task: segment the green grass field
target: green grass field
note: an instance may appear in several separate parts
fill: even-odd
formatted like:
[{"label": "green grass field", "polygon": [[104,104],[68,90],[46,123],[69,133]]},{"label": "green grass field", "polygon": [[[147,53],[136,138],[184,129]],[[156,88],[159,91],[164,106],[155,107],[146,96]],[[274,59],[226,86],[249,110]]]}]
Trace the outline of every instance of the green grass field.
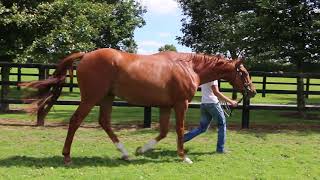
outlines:
[{"label": "green grass field", "polygon": [[320,151],[319,147],[320,137],[319,131],[299,131],[277,130],[273,131],[249,130],[228,131],[227,147],[231,152],[223,155],[214,153],[216,141],[216,131],[211,129],[206,133],[185,144],[189,156],[195,163],[191,165],[182,163],[176,155],[176,135],[172,132],[158,145],[154,151],[138,157],[133,155],[136,147],[143,144],[152,137],[156,136],[156,132],[152,129],[123,129],[116,132],[125,144],[131,156],[131,162],[125,162],[119,159],[120,154],[108,138],[103,130],[94,128],[80,128],[75,137],[72,150],[73,164],[69,167],[64,167],[61,153],[66,132],[66,128],[56,127],[28,127],[0,126],[0,179],[120,179],[315,179],[319,179],[320,175],[319,167],[320,161],[319,155]]}]

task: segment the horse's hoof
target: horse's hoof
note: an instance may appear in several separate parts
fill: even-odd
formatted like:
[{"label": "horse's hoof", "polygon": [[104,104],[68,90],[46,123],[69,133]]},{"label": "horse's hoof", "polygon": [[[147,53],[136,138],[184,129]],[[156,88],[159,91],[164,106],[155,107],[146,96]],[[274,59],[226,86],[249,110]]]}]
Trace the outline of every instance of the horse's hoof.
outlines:
[{"label": "horse's hoof", "polygon": [[121,158],[122,160],[127,161],[129,162],[130,160],[129,156],[125,155],[124,154]]},{"label": "horse's hoof", "polygon": [[65,158],[64,161],[64,165],[66,166],[70,166],[72,163],[71,158]]},{"label": "horse's hoof", "polygon": [[137,148],[135,154],[137,156],[142,155],[143,154],[142,149],[142,147],[140,146],[138,147]]},{"label": "horse's hoof", "polygon": [[187,157],[186,156],[183,160],[183,162],[189,164],[193,164],[193,162],[191,161],[192,160]]}]

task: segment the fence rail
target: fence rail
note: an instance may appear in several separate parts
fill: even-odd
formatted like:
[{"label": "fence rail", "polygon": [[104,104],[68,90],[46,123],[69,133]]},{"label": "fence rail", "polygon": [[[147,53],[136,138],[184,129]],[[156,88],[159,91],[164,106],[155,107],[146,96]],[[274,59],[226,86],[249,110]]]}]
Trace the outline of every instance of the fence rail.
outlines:
[{"label": "fence rail", "polygon": [[[25,104],[25,102],[19,99],[11,99],[7,97],[9,86],[16,86],[19,91],[21,89],[17,85],[22,82],[22,76],[31,76],[38,77],[38,79],[47,79],[50,75],[49,71],[57,67],[53,64],[46,65],[42,64],[26,64],[12,63],[0,62],[1,74],[1,79],[0,83],[1,89],[1,96],[0,102],[2,107],[8,106],[8,104]],[[320,86],[320,83],[310,83],[310,79],[320,79],[320,73],[292,73],[288,72],[284,73],[280,72],[266,72],[252,71],[249,75],[256,77],[261,77],[263,81],[254,81],[254,84],[262,84],[262,88],[256,91],[264,97],[268,94],[298,94],[297,90],[279,90],[267,89],[267,85],[288,85],[297,86],[297,83],[289,82],[277,82],[267,81],[267,78],[274,77],[293,78],[297,78],[299,77],[305,79],[304,86],[305,87],[303,93],[307,99],[309,95],[320,95],[320,91],[311,91],[309,86]],[[244,101],[242,105],[240,105],[235,109],[242,109],[242,128],[249,128],[249,120],[250,110],[298,110],[297,105],[290,105],[268,104],[251,104],[249,99],[244,96]],[[131,107],[144,107],[144,127],[150,127],[151,123],[151,107],[146,107],[130,104],[124,101],[115,101],[112,106]],[[60,100],[55,103],[57,105],[78,105],[81,101],[69,100]],[[69,83],[64,83],[62,87],[68,87],[70,92],[72,92],[73,88],[77,88],[79,86],[70,79]],[[22,73],[22,68],[33,68],[38,69],[38,73]],[[320,110],[320,105],[306,105],[305,108],[307,110]],[[189,108],[200,108],[200,103],[194,102],[189,103]],[[234,92],[234,90],[230,88],[221,88],[221,91],[226,92]],[[17,68],[17,72],[10,72],[10,68]],[[15,81],[10,81],[10,77],[15,76],[17,80]],[[39,118],[38,120],[38,124],[43,124]],[[220,81],[219,84],[221,83],[226,81]],[[76,74],[73,76],[76,77]],[[7,78],[5,71],[7,74]]]}]

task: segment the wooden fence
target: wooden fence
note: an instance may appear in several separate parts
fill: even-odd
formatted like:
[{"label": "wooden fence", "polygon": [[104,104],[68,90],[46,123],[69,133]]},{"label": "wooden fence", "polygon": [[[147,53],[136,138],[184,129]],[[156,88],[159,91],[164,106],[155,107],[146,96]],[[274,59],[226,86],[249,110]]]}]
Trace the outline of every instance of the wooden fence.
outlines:
[{"label": "wooden fence", "polygon": [[[20,87],[16,86],[22,81],[22,76],[36,76],[39,80],[48,78],[50,74],[50,70],[55,69],[55,65],[53,64],[48,65],[38,64],[26,64],[10,63],[0,62],[1,74],[1,79],[0,83],[1,87],[0,98],[0,109],[5,111],[9,104],[24,104],[25,102],[20,99],[9,98],[7,97],[9,86],[14,86],[20,91]],[[310,79],[320,79],[320,74],[316,73],[291,73],[269,72],[256,72],[254,71],[249,74],[255,77],[261,77],[263,81],[255,82],[253,84],[262,84],[262,88],[257,90],[258,94],[264,97],[268,94],[298,94],[297,90],[275,90],[267,89],[267,85],[273,85],[277,84],[286,85],[292,85],[297,86],[297,83],[283,82],[268,82],[266,78],[273,77],[296,78],[300,77],[306,80],[304,84],[304,92],[299,92],[304,94],[306,99],[310,95],[320,95],[320,91],[310,91],[310,86],[320,86],[320,84],[316,83],[310,83]],[[238,109],[242,109],[242,128],[249,128],[249,120],[250,110],[297,110],[297,105],[263,104],[251,104],[248,98],[244,97],[243,104],[235,108]],[[151,123],[151,107],[144,107],[144,127],[150,127]],[[57,105],[78,105],[81,101],[69,100],[60,100],[55,103]],[[143,107],[130,104],[124,101],[115,101],[112,106]],[[66,83],[62,86],[69,87],[69,91],[72,92],[74,88],[78,88],[77,84],[73,82],[73,79],[70,79],[69,83]],[[38,69],[38,73],[22,73],[21,68],[34,68]],[[306,105],[304,110],[320,110],[320,105]],[[189,104],[189,108],[199,108],[201,103],[192,102]],[[44,120],[38,117],[37,121],[37,125],[44,125]],[[221,91],[226,92],[233,92],[232,88],[221,88]],[[18,72],[14,73],[10,72],[11,68],[16,68]],[[17,81],[10,81],[10,77],[16,76]]]}]

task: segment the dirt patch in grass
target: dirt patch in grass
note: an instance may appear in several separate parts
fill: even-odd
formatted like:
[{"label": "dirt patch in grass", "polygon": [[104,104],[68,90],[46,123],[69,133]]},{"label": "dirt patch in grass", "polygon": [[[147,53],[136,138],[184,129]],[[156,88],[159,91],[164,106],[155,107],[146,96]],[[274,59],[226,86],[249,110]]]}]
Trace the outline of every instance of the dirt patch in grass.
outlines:
[{"label": "dirt patch in grass", "polygon": [[[257,130],[262,131],[269,131],[286,130],[290,130],[303,131],[310,130],[315,131],[319,131],[320,133],[320,123],[319,125],[301,124],[286,124],[288,125],[283,124],[279,125],[261,124],[257,124],[251,123],[249,127],[249,129]],[[230,129],[241,129],[240,125],[231,125],[227,128]]]},{"label": "dirt patch in grass", "polygon": [[[251,123],[249,129],[250,130],[266,131],[287,130],[307,131],[305,130],[319,131],[320,133],[320,123],[318,124],[259,124]],[[35,121],[26,121],[11,119],[0,119],[0,126],[17,127],[22,126],[37,127]],[[140,121],[138,122],[132,122],[129,124],[112,124],[112,128],[115,130],[122,130],[120,129],[133,130],[131,131],[144,128]],[[60,128],[67,129],[68,127],[68,123],[64,122],[50,122],[46,121],[44,127],[49,128]],[[84,128],[101,128],[99,124],[97,123],[89,123],[85,122],[79,127]],[[233,130],[241,130],[241,124],[228,124],[228,129]],[[187,124],[185,129],[189,130],[198,126],[198,124]],[[151,125],[151,129],[159,129],[159,123],[155,122],[154,121]],[[171,130],[175,130],[175,126],[171,123],[170,128]],[[216,128],[216,126],[211,126],[211,128]]]},{"label": "dirt patch in grass", "polygon": [[[248,131],[249,130],[255,130],[263,132],[273,132],[279,130],[289,130],[304,131],[308,130],[315,131],[319,131],[320,133],[320,123],[319,125],[301,124],[286,124],[288,125],[283,124],[279,125],[275,124],[276,125],[266,124],[260,124],[250,123]],[[228,124],[227,127],[230,130],[246,130],[241,127],[241,124]],[[188,129],[190,129],[189,130],[198,126],[197,124],[190,124],[185,128]],[[209,128],[216,128],[216,126],[212,126]]]},{"label": "dirt patch in grass", "polygon": [[11,109],[5,112],[5,114],[25,114],[26,112],[26,111],[20,108],[21,109],[15,108],[11,108]]},{"label": "dirt patch in grass", "polygon": [[293,118],[297,119],[310,120],[319,120],[319,124],[320,122],[320,114],[312,113],[306,113],[303,115],[302,115],[298,112],[283,112],[279,114],[281,115],[279,116]]},{"label": "dirt patch in grass", "polygon": [[[27,121],[11,119],[0,119],[0,126],[18,126],[16,127],[22,126],[37,127],[36,125],[36,121]],[[120,129],[139,129],[143,128],[143,125],[136,124],[132,123],[134,124],[113,124],[112,126],[115,130]],[[68,128],[69,123],[65,122],[45,122],[45,123],[44,127],[53,128],[61,127],[62,128]],[[83,128],[101,128],[99,124],[97,123],[91,123],[83,122],[80,127]],[[152,128],[156,128],[157,124],[158,123],[154,123],[153,125],[152,123]]]}]

